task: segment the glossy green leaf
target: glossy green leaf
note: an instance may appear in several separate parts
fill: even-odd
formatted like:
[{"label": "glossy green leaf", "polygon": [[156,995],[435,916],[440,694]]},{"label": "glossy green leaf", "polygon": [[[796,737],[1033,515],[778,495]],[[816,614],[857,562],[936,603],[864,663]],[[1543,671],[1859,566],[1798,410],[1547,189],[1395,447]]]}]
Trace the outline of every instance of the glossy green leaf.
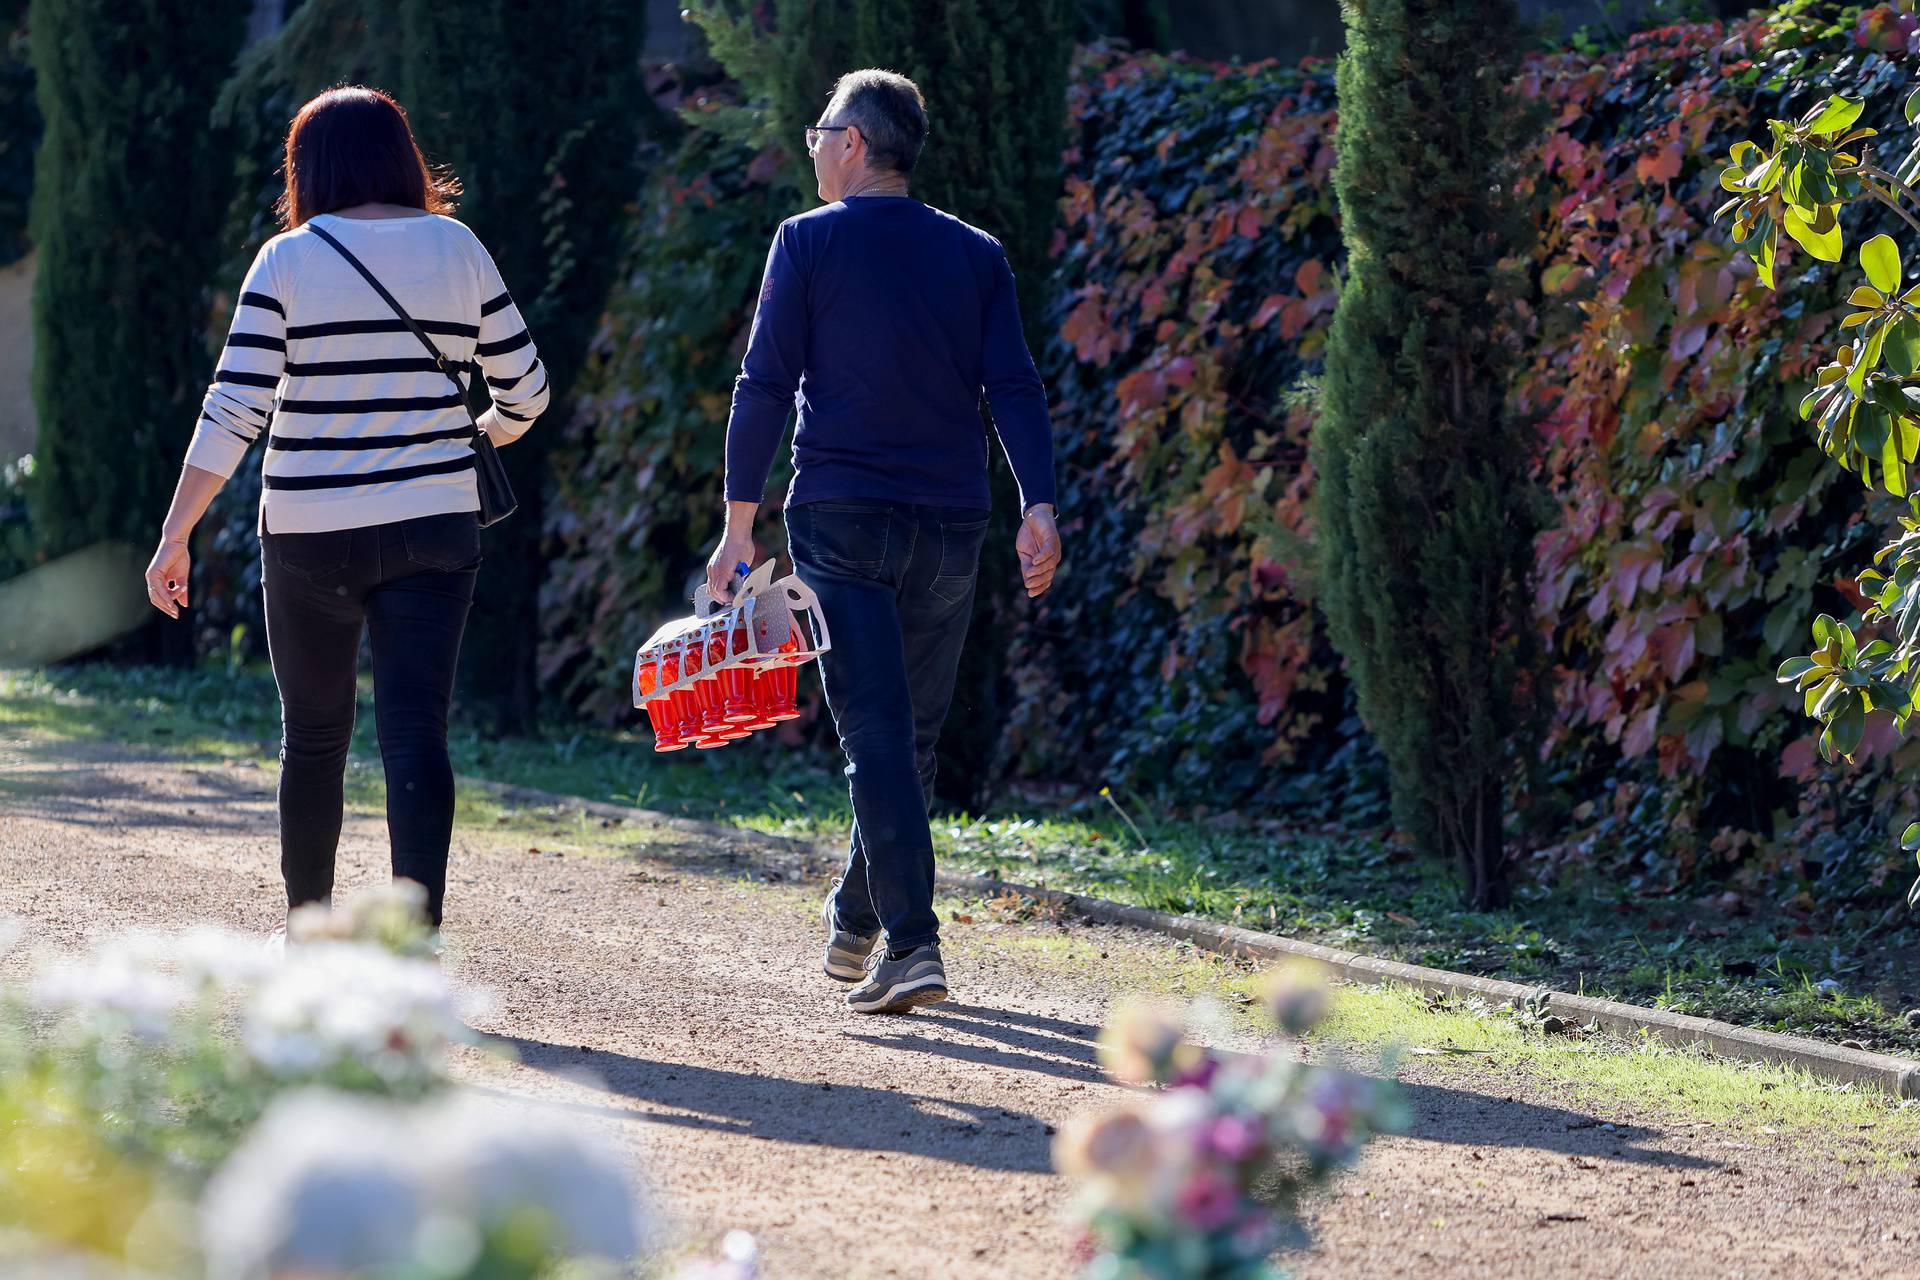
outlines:
[{"label": "glossy green leaf", "polygon": [[1813,218],[1809,218],[1797,207],[1789,205],[1783,217],[1787,231],[1810,255],[1822,261],[1835,262],[1840,260],[1844,248],[1843,239],[1837,218],[1830,207],[1821,207]]},{"label": "glossy green leaf", "polygon": [[1794,683],[1809,672],[1818,669],[1818,665],[1810,658],[1803,655],[1789,658],[1782,662],[1776,671],[1776,680],[1781,683]]},{"label": "glossy green leaf", "polygon": [[1864,100],[1850,100],[1835,94],[1809,125],[1807,130],[1818,137],[1843,133],[1859,118],[1865,108]]},{"label": "glossy green leaf", "polygon": [[1910,316],[1903,316],[1887,329],[1883,350],[1888,369],[1902,377],[1912,377],[1920,367],[1920,319]]},{"label": "glossy green leaf", "polygon": [[1891,237],[1883,233],[1874,236],[1861,246],[1859,253],[1860,263],[1873,287],[1886,295],[1899,290],[1902,272],[1898,249]]},{"label": "glossy green leaf", "polygon": [[1850,758],[1859,747],[1864,735],[1866,724],[1866,713],[1863,700],[1849,696],[1844,707],[1834,718],[1831,725],[1834,750],[1841,756]]}]

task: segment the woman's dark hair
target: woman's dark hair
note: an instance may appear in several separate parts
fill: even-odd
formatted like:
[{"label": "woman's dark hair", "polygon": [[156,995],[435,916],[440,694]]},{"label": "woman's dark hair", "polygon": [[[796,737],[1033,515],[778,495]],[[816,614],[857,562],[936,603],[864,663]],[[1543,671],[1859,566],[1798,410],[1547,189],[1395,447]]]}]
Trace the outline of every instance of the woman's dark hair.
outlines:
[{"label": "woman's dark hair", "polygon": [[285,192],[276,206],[283,227],[291,230],[317,215],[371,202],[419,208],[431,213],[450,214],[462,189],[453,174],[430,169],[414,138],[404,109],[386,93],[360,85],[331,88],[305,104],[290,123],[285,146]]}]

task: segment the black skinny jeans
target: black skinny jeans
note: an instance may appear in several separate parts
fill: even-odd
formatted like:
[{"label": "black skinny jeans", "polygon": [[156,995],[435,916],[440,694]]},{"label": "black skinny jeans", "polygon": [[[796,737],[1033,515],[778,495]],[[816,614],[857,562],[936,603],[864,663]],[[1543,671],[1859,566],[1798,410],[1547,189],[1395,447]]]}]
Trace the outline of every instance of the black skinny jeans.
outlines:
[{"label": "black skinny jeans", "polygon": [[433,925],[440,925],[454,803],[453,777],[447,749],[447,722],[458,651],[473,597],[480,556],[477,516],[463,513],[422,517],[383,525],[317,533],[262,534],[263,591],[268,643],[283,714],[279,810],[282,864],[289,907],[330,901],[343,808],[343,777],[355,716],[358,655],[363,625],[370,630],[378,736],[386,778],[393,875],[423,884]]}]

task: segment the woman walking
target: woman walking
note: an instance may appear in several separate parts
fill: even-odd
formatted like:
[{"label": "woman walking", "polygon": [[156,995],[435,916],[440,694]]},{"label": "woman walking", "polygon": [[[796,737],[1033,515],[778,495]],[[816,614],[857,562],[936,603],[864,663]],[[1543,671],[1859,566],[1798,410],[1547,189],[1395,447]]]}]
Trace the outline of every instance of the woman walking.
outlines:
[{"label": "woman walking", "polygon": [[[399,104],[376,90],[349,86],[324,93],[301,108],[286,136],[283,232],[261,248],[242,287],[232,325],[146,579],[150,602],[174,619],[188,603],[190,533],[256,436],[267,430],[259,524],[267,639],[284,718],[278,810],[288,908],[330,901],[343,805],[343,773],[354,721],[358,653],[363,627],[370,630],[378,736],[386,776],[393,874],[424,885],[432,924],[440,926],[454,797],[446,737],[454,670],[480,564],[476,430],[501,446],[518,438],[548,403],[547,377],[523,321],[490,256],[471,231],[448,215],[459,187],[429,171]],[[474,419],[453,371],[476,360],[493,394],[493,407]]]}]

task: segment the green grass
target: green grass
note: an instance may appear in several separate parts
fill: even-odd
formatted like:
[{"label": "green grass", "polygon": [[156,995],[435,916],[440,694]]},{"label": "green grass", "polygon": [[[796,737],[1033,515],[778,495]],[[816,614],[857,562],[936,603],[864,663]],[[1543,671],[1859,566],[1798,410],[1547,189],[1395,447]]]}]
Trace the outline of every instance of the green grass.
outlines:
[{"label": "green grass", "polygon": [[[1920,952],[1911,923],[1873,933],[1862,919],[1804,917],[1773,909],[1732,919],[1684,899],[1644,898],[1604,884],[1521,885],[1512,908],[1491,913],[1463,910],[1450,879],[1398,846],[1362,834],[1290,828],[1226,814],[1203,822],[1183,821],[1090,794],[1073,803],[938,817],[933,832],[942,865],[1085,892],[1172,912],[1196,914],[1387,957],[1544,985],[1898,1052],[1920,1053],[1920,1029],[1906,1027],[1902,1012],[1920,1001]],[[845,785],[823,756],[756,739],[713,753],[654,754],[648,737],[569,725],[540,738],[493,739],[457,730],[450,744],[456,771],[510,783],[734,823],[744,828],[811,840],[838,840],[850,817]],[[277,738],[277,698],[267,673],[80,666],[0,674],[0,725],[75,741],[117,739],[205,757],[273,761]],[[355,735],[354,798],[377,801],[380,782],[369,687]]]},{"label": "green grass", "polygon": [[[1920,1104],[1898,1102],[1873,1090],[1832,1084],[1795,1068],[1727,1060],[1702,1049],[1602,1035],[1548,1035],[1504,1011],[1476,1002],[1439,1002],[1403,985],[1339,987],[1328,1018],[1308,1039],[1363,1062],[1374,1053],[1390,1062],[1420,1060],[1424,1073],[1485,1093],[1504,1073],[1547,1085],[1557,1104],[1625,1124],[1708,1127],[1717,1140],[1747,1139],[1757,1144],[1777,1139],[1828,1157],[1889,1172],[1920,1168]],[[1170,944],[1163,956],[1130,956],[1124,962],[1099,942],[1070,932],[996,932],[993,944],[1021,955],[1028,963],[1071,974],[1124,965],[1123,982],[1132,989],[1190,999],[1202,995],[1225,997],[1240,1029],[1270,1033],[1257,999],[1262,977],[1233,962]],[[982,912],[979,902],[942,903],[942,911]]]}]

